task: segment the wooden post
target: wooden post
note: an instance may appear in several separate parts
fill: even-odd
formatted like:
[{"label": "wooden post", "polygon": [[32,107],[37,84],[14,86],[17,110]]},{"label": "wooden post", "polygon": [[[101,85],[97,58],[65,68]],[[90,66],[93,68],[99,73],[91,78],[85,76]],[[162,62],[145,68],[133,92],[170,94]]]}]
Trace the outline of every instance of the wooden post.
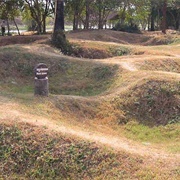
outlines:
[{"label": "wooden post", "polygon": [[34,83],[35,88],[34,89],[34,95],[47,96],[48,96],[49,92],[49,88],[48,77],[47,78],[48,72],[48,67],[45,65],[47,64],[41,63],[37,65],[34,70],[35,74]]}]

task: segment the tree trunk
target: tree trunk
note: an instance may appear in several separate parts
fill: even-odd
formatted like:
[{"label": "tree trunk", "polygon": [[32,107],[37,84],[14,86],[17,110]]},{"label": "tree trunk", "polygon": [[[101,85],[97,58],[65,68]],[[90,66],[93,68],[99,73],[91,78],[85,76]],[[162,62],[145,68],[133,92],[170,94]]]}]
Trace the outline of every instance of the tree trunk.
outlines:
[{"label": "tree trunk", "polygon": [[73,30],[77,30],[78,28],[79,20],[78,15],[78,11],[76,9],[74,13],[73,24]]},{"label": "tree trunk", "polygon": [[8,32],[8,36],[10,36],[10,28],[9,23],[9,19],[7,19],[7,26]]},{"label": "tree trunk", "polygon": [[38,25],[38,31],[37,29],[39,35],[40,34],[42,33],[42,24],[40,20],[38,18],[38,23],[37,21]]},{"label": "tree trunk", "polygon": [[125,20],[126,16],[125,14],[126,12],[126,5],[124,5],[123,11],[121,17],[121,25],[124,25]]},{"label": "tree trunk", "polygon": [[180,13],[178,13],[176,21],[176,30],[179,30],[180,28]]},{"label": "tree trunk", "polygon": [[155,11],[155,7],[153,6],[152,5],[151,14],[151,26],[150,30],[153,31],[155,31],[155,19],[154,15]]},{"label": "tree trunk", "polygon": [[166,24],[166,19],[167,5],[167,0],[164,0],[162,10],[163,17],[162,22],[162,33],[166,34],[166,27],[167,29]]},{"label": "tree trunk", "polygon": [[60,30],[64,30],[64,0],[56,0],[55,9],[55,19],[54,28],[53,32]]},{"label": "tree trunk", "polygon": [[20,35],[20,33],[19,29],[15,20],[15,18],[13,18],[13,21],[15,25],[18,32],[18,35]]},{"label": "tree trunk", "polygon": [[43,32],[45,35],[46,31],[46,15],[44,15],[43,18]]},{"label": "tree trunk", "polygon": [[180,22],[180,16],[179,16],[176,21],[176,30],[179,30]]},{"label": "tree trunk", "polygon": [[102,12],[100,8],[99,7],[99,11],[98,16],[99,16],[98,23],[98,29],[103,29],[102,15]]},{"label": "tree trunk", "polygon": [[89,29],[89,21],[90,15],[90,11],[89,4],[90,6],[89,0],[86,0],[86,16],[85,25],[85,29]]}]

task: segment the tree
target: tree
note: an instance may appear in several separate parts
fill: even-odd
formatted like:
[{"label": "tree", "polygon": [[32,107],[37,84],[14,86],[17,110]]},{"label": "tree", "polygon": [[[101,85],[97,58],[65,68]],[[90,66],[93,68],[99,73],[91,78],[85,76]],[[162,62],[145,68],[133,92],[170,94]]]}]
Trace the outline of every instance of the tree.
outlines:
[{"label": "tree", "polygon": [[64,0],[56,0],[55,5],[55,17],[54,28],[53,32],[59,31],[60,30],[64,30]]},{"label": "tree", "polygon": [[55,5],[55,17],[54,28],[52,36],[52,44],[56,47],[62,50],[60,51],[65,54],[71,54],[72,50],[71,44],[69,42],[66,38],[65,34],[64,33],[64,0],[56,0]]},{"label": "tree", "polygon": [[180,20],[180,13],[179,8],[180,10],[180,4],[179,0],[161,0],[157,1],[155,0],[151,0],[151,30],[155,30],[155,23],[157,28],[157,29],[162,30],[163,33],[166,33],[166,30],[169,25],[174,26],[175,29],[178,29]]},{"label": "tree", "polygon": [[7,24],[8,31],[8,35],[10,35],[10,28],[9,21],[13,21],[15,25],[19,35],[20,35],[19,29],[15,20],[15,17],[18,17],[20,14],[20,8],[21,8],[23,3],[22,0],[3,0],[0,2],[0,6],[1,18],[6,20]]},{"label": "tree", "polygon": [[112,1],[106,0],[96,0],[95,4],[97,8],[98,25],[98,29],[103,29],[103,26],[106,25],[106,21],[109,14],[116,6],[116,3],[119,1],[115,0],[110,0]]},{"label": "tree", "polygon": [[53,0],[24,0],[24,4],[25,8],[28,8],[30,12],[31,16],[34,20],[36,23],[38,34],[45,33],[46,31],[46,18],[53,13],[53,7],[52,9]]},{"label": "tree", "polygon": [[162,12],[163,16],[162,23],[162,33],[166,34],[166,20],[167,6],[167,0],[164,0],[163,3]]},{"label": "tree", "polygon": [[66,13],[68,17],[69,15],[69,19],[73,21],[73,30],[77,30],[83,21],[83,16],[82,18],[83,14],[84,10],[85,10],[86,4],[85,0],[67,0],[65,1],[66,3]]},{"label": "tree", "polygon": [[92,2],[92,0],[86,0],[85,3],[85,15],[86,13],[85,17],[86,15],[85,21],[84,29],[85,27],[85,29],[89,29],[90,19],[90,6]]},{"label": "tree", "polygon": [[168,0],[167,6],[167,10],[166,17],[167,15],[166,19],[167,27],[169,26],[174,28],[174,29],[178,30],[180,26],[180,1],[178,0],[171,1],[173,0],[169,1]]},{"label": "tree", "polygon": [[150,3],[150,12],[151,10],[150,17],[150,23],[151,21],[150,25],[150,29],[151,31],[155,31],[155,20],[157,15],[157,11],[158,7],[157,9],[158,6],[157,1],[153,0],[151,0]]},{"label": "tree", "polygon": [[133,5],[135,7],[134,9],[133,16],[133,20],[135,23],[135,24],[139,25],[141,29],[145,30],[146,29],[149,22],[149,16],[150,12],[149,8],[150,4],[147,0],[134,0]]}]

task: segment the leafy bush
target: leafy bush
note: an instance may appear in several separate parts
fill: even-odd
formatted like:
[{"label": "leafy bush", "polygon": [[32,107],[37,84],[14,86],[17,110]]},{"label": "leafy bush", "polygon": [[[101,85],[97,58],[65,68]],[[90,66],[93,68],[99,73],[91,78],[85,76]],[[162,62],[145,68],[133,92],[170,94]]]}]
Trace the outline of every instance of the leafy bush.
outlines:
[{"label": "leafy bush", "polygon": [[136,24],[132,24],[128,25],[130,24],[125,24],[117,23],[115,26],[115,28],[114,26],[112,30],[119,31],[127,32],[132,33],[140,33],[140,31],[137,25]]},{"label": "leafy bush", "polygon": [[59,30],[59,31],[54,32],[52,36],[52,41],[51,41],[53,45],[59,49],[61,49],[62,53],[66,54],[67,55],[73,54],[72,53],[72,49],[71,45],[68,40],[67,40],[65,35],[63,31]]},{"label": "leafy bush", "polygon": [[130,54],[130,49],[129,49],[125,47],[119,46],[120,47],[115,47],[111,48],[113,47],[109,48],[109,49],[113,56],[121,56]]},{"label": "leafy bush", "polygon": [[111,54],[107,51],[103,49],[101,49],[90,47],[84,47],[78,44],[72,43],[72,56],[83,58],[96,59],[102,59],[106,58],[111,57]]}]

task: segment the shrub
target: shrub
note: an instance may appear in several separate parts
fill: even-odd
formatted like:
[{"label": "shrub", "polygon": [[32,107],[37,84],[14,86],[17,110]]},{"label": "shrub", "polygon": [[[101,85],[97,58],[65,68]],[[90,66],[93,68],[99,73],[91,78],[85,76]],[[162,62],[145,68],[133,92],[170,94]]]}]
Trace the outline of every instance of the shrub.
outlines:
[{"label": "shrub", "polygon": [[113,56],[121,56],[130,54],[130,49],[127,48],[122,46],[118,46],[120,47],[110,47],[109,50]]},{"label": "shrub", "polygon": [[52,36],[52,43],[56,48],[61,49],[61,52],[67,55],[73,54],[72,53],[72,49],[71,45],[68,40],[67,40],[65,35],[63,31],[59,30],[59,31],[54,32]]},{"label": "shrub", "polygon": [[119,31],[127,32],[132,33],[140,33],[140,31],[137,25],[135,24],[125,24],[117,23],[115,26],[115,28],[114,26],[112,30]]}]

